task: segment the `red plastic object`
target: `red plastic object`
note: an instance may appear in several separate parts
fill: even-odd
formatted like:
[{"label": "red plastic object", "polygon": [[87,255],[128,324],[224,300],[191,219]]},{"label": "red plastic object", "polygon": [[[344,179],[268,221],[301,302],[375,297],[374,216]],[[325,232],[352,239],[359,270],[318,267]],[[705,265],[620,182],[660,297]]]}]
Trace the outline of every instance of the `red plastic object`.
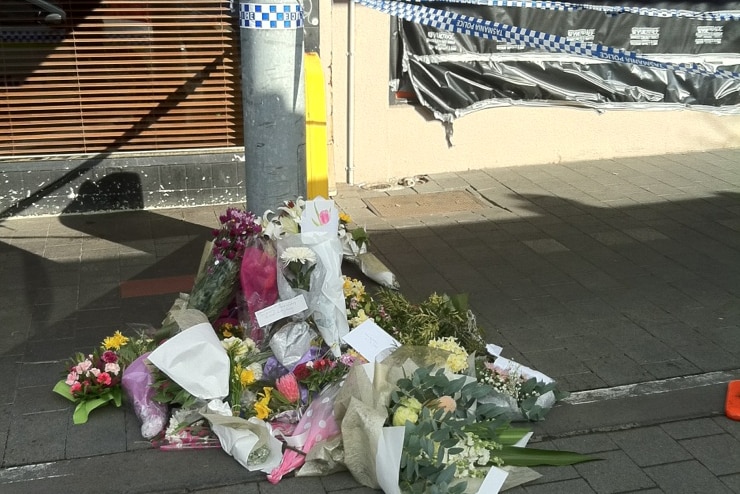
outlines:
[{"label": "red plastic object", "polygon": [[725,406],[725,413],[728,418],[735,420],[740,420],[740,380],[729,381]]}]

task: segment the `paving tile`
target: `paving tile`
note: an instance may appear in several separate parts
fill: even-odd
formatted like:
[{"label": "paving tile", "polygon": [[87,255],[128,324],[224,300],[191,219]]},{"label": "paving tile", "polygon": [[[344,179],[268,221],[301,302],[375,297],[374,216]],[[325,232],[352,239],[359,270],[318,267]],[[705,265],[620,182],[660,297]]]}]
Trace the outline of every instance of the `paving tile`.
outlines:
[{"label": "paving tile", "polygon": [[600,491],[592,489],[586,480],[579,478],[541,484],[535,484],[531,485],[527,484],[524,487],[526,493],[543,494],[590,494],[600,492]]},{"label": "paving tile", "polygon": [[589,358],[583,360],[583,364],[592,371],[609,386],[616,386],[648,381],[652,380],[654,377],[644,370],[637,362],[625,355],[608,355],[593,359]]},{"label": "paving tile", "polygon": [[740,422],[730,419],[725,416],[721,416],[719,417],[713,417],[712,421],[731,435],[740,441]]},{"label": "paving tile", "polygon": [[17,416],[12,422],[8,433],[3,464],[4,469],[10,466],[56,461],[64,458],[65,440],[59,440],[61,436],[65,435],[70,415],[68,410],[54,412],[30,414]]},{"label": "paving tile", "polygon": [[574,465],[576,470],[596,492],[606,494],[652,488],[656,486],[655,482],[649,478],[623,451],[605,451],[598,454],[601,460]]},{"label": "paving tile", "polygon": [[713,419],[707,418],[672,422],[660,425],[660,427],[674,439],[678,440],[720,434],[723,432],[723,428],[718,425]]},{"label": "paving tile", "polygon": [[691,455],[674,439],[659,427],[647,427],[609,433],[610,438],[640,467],[662,464],[692,459]]},{"label": "paving tile", "polygon": [[722,434],[681,440],[680,444],[715,475],[726,475],[740,473],[740,440],[728,434]]},{"label": "paving tile", "polygon": [[699,492],[722,494],[729,494],[733,492],[697,460],[687,461],[647,467],[644,472],[665,492],[673,494],[691,494]]},{"label": "paving tile", "polygon": [[730,490],[731,492],[736,493],[740,492],[740,474],[732,474],[734,475],[729,475],[718,477]]},{"label": "paving tile", "polygon": [[80,458],[125,452],[127,448],[125,431],[124,412],[123,407],[117,409],[112,403],[101,407],[90,413],[88,421],[84,424],[77,425],[72,423],[72,414],[68,414],[69,425],[66,436],[65,457],[69,459]]}]

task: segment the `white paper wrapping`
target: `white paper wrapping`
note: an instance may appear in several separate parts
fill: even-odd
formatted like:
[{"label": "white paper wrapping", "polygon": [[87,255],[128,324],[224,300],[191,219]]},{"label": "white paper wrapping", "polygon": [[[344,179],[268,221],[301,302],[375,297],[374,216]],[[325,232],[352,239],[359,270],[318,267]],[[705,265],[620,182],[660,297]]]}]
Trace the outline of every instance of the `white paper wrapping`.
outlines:
[{"label": "white paper wrapping", "polygon": [[229,380],[230,362],[227,354],[210,323],[202,323],[191,327],[174,336],[162,344],[149,355],[149,361],[190,394],[200,399],[207,400],[226,397],[229,392]]},{"label": "white paper wrapping", "polygon": [[[269,425],[263,421],[253,417],[247,420],[237,417],[205,413],[202,415],[211,423],[211,429],[218,437],[223,450],[230,455],[241,465],[251,471],[261,471],[267,474],[279,465],[282,459],[282,443],[272,435]],[[249,463],[249,457],[252,452],[266,445],[271,452],[262,463]]]}]

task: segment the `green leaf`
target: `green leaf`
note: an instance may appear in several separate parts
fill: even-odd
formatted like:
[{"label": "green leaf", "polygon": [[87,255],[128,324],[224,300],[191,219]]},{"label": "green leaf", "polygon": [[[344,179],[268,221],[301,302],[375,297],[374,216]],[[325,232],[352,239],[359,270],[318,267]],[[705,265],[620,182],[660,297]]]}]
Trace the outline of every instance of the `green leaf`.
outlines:
[{"label": "green leaf", "polygon": [[523,448],[511,446],[505,446],[500,450],[495,452],[495,455],[503,460],[505,465],[516,466],[561,466],[574,464],[591,461],[600,460],[600,458],[596,458],[574,452],[528,448]]},{"label": "green leaf", "polygon": [[530,430],[525,428],[515,428],[511,427],[513,428],[508,428],[498,433],[498,442],[505,446],[509,446],[514,444],[520,440],[530,432]]},{"label": "green leaf", "polygon": [[109,397],[107,398],[96,398],[89,400],[80,401],[77,405],[74,413],[73,414],[73,424],[82,424],[87,422],[89,414],[95,409],[108,403],[112,399]]},{"label": "green leaf", "polygon": [[75,397],[71,394],[70,390],[70,386],[66,384],[64,380],[60,380],[54,387],[52,391],[56,393],[73,402],[77,401]]},{"label": "green leaf", "polygon": [[437,483],[449,483],[454,479],[454,475],[456,471],[456,466],[454,463],[447,466],[438,476],[436,480]]}]

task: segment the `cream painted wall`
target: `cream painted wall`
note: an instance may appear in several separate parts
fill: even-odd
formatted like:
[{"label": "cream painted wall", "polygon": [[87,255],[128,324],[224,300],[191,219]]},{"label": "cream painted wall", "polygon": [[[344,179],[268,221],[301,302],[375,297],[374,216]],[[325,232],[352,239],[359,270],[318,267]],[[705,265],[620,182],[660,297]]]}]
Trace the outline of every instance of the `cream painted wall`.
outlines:
[{"label": "cream painted wall", "polygon": [[[355,72],[353,133],[354,137],[353,183],[357,185],[386,182],[415,175],[517,165],[542,164],[740,147],[740,115],[724,116],[693,110],[637,111],[613,110],[601,113],[592,110],[542,107],[505,107],[482,110],[462,117],[453,123],[452,147],[448,145],[443,124],[433,119],[430,112],[407,105],[390,105],[388,92],[390,24],[388,16],[358,5],[355,9]],[[333,176],[337,183],[348,182],[347,163],[347,68],[348,52],[347,5],[346,1],[321,3],[322,25],[332,27],[322,30],[322,59],[326,66],[332,118]]]}]

